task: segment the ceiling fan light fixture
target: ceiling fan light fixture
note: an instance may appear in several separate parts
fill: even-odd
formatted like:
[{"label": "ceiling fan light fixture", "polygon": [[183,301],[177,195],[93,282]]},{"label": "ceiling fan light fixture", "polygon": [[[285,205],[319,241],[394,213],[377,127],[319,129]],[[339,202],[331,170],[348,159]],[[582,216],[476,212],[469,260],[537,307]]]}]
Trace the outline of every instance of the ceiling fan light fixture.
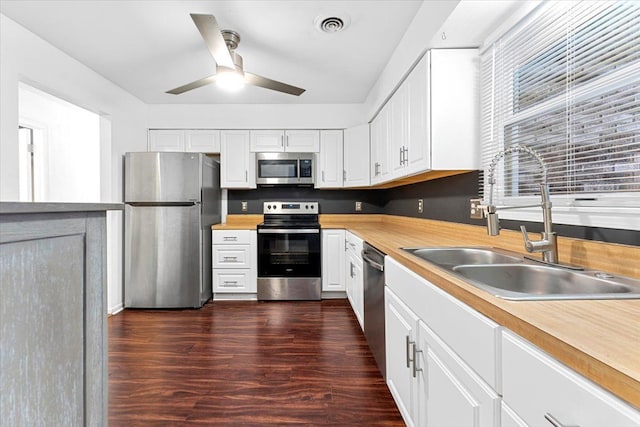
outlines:
[{"label": "ceiling fan light fixture", "polygon": [[235,70],[222,67],[218,67],[215,81],[217,86],[227,91],[231,92],[235,92],[241,90],[245,85],[245,79],[243,74],[240,70]]}]

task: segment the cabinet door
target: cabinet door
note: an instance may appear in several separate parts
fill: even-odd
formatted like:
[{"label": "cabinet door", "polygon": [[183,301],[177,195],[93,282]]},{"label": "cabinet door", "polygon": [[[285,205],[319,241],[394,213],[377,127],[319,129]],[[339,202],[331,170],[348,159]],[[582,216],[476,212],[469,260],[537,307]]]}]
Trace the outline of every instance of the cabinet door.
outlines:
[{"label": "cabinet door", "polygon": [[344,230],[328,230],[322,230],[322,291],[345,291],[345,253],[344,248],[345,234]]},{"label": "cabinet door", "polygon": [[[413,380],[412,371],[412,346],[416,345],[418,317],[396,297],[397,296],[385,286],[385,328],[386,364],[387,384],[408,427],[417,425],[417,382]],[[445,425],[456,425],[454,424],[441,424]]]},{"label": "cabinet door", "polygon": [[220,153],[220,130],[185,130],[185,152]]},{"label": "cabinet door", "polygon": [[389,123],[390,117],[389,113],[390,109],[388,102],[382,108],[371,124],[371,170],[370,174],[371,180],[371,184],[377,184],[388,180],[389,176]]},{"label": "cabinet door", "polygon": [[352,259],[353,264],[352,291],[354,303],[354,311],[362,330],[364,330],[364,294],[363,271],[363,260],[355,255]]},{"label": "cabinet door", "polygon": [[250,142],[250,135],[249,131],[239,130],[227,130],[221,132],[221,188],[256,188],[255,171],[255,154],[250,152],[249,148]]},{"label": "cabinet door", "polygon": [[406,166],[405,156],[408,143],[407,139],[408,129],[408,85],[405,80],[394,94],[389,102],[390,114],[390,125],[389,136],[390,148],[389,155],[390,173],[393,178],[402,176],[405,174],[404,170]]},{"label": "cabinet door", "polygon": [[[428,80],[428,76],[429,66],[428,65],[429,55],[425,55],[412,71],[407,80],[408,91],[407,95],[408,109],[408,129],[407,144],[405,158],[406,169],[404,173],[410,175],[426,171],[430,169],[430,148],[429,121],[430,113],[429,109],[430,99]],[[465,126],[461,122],[459,125]]]},{"label": "cabinet door", "polygon": [[479,128],[478,73],[477,49],[436,49],[430,51],[431,61],[430,67],[431,79],[430,89],[431,93],[431,166],[433,170],[460,169],[477,169],[479,160]]},{"label": "cabinet door", "polygon": [[551,425],[545,418],[546,413],[554,416],[561,424],[569,426],[592,427],[610,426],[623,427],[640,427],[640,412],[605,390],[564,365],[527,341],[509,331],[502,333],[503,371],[503,400],[524,422],[533,427],[547,427]]},{"label": "cabinet door", "polygon": [[312,153],[316,153],[320,151],[320,137],[321,139],[320,131],[316,130],[285,130],[285,151],[292,152]]},{"label": "cabinet door", "polygon": [[280,130],[250,130],[250,152],[281,152],[285,151],[284,131]]},{"label": "cabinet door", "polygon": [[424,322],[420,321],[418,326],[419,330],[418,346],[419,350],[416,355],[419,370],[416,375],[418,382],[418,402],[420,426],[428,427],[451,426],[484,427],[494,427],[499,419],[500,401],[500,396],[467,366],[462,359],[441,340]]},{"label": "cabinet door", "polygon": [[148,136],[149,137],[148,144],[148,151],[152,152],[157,151],[180,152],[185,152],[185,137],[184,130],[170,129],[150,129]]},{"label": "cabinet door", "polygon": [[321,147],[320,152],[316,154],[317,163],[316,188],[338,188],[342,187],[343,179],[343,134],[342,130],[323,130],[320,134],[320,143]]},{"label": "cabinet door", "polygon": [[344,176],[343,187],[365,187],[370,185],[370,177],[369,164],[363,159],[368,159],[370,151],[369,129],[369,125],[365,124],[349,128],[344,130],[343,166],[344,172]]}]

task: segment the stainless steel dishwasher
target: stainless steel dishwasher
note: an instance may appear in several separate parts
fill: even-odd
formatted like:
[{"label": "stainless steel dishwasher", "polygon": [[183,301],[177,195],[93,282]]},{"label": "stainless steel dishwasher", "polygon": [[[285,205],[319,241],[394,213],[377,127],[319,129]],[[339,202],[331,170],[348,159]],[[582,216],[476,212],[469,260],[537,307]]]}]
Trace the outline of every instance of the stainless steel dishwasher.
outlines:
[{"label": "stainless steel dishwasher", "polygon": [[385,306],[384,289],[385,285],[384,264],[384,260],[385,254],[381,252],[364,241],[362,256],[364,263],[364,331],[368,344],[383,377],[386,381],[385,333]]}]

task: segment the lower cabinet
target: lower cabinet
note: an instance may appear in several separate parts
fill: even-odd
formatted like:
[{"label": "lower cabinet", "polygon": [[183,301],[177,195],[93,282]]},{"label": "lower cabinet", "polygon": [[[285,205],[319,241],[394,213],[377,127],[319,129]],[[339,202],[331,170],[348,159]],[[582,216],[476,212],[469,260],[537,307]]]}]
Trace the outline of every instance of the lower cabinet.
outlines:
[{"label": "lower cabinet", "polygon": [[341,229],[322,229],[322,292],[330,292],[334,291],[345,292],[345,230]]},{"label": "lower cabinet", "polygon": [[363,261],[361,253],[363,246],[363,240],[351,232],[345,231],[345,238],[346,270],[345,284],[347,297],[349,301],[362,330],[364,330],[364,292]]},{"label": "lower cabinet", "polygon": [[[473,366],[485,367],[492,360],[492,365],[498,364],[497,355],[489,348],[478,347],[478,354],[472,354],[466,359],[460,354],[469,354],[467,348],[457,340],[445,341],[444,337],[452,335],[448,328],[454,328],[457,335],[465,336],[471,332],[496,338],[487,344],[498,346],[499,326],[475,312],[469,307],[456,304],[450,305],[449,295],[440,294],[439,289],[399,264],[387,257],[385,261],[387,285],[385,289],[385,320],[387,371],[387,384],[407,425],[414,426],[440,427],[444,426],[495,427],[499,425],[501,399],[496,389],[483,378]],[[441,316],[452,319],[453,323],[447,326],[431,320],[431,316]]]},{"label": "lower cabinet", "polygon": [[213,270],[212,274],[214,299],[221,296],[230,296],[227,294],[257,294],[257,236],[255,230],[212,230],[212,237],[213,246],[212,251],[212,262]]},{"label": "lower cabinet", "polygon": [[500,396],[476,374],[409,308],[387,287],[385,293],[387,376],[387,384],[407,425],[435,427],[446,426],[484,427],[494,427],[499,419],[500,403]]},{"label": "lower cabinet", "polygon": [[[506,425],[540,427],[561,426],[600,427],[605,426],[628,427],[640,427],[640,412],[618,398],[559,362],[529,342],[509,331],[504,331],[502,340],[503,360],[503,397],[507,413],[512,412],[508,419],[515,420]],[[520,418],[523,424],[518,424]]]}]

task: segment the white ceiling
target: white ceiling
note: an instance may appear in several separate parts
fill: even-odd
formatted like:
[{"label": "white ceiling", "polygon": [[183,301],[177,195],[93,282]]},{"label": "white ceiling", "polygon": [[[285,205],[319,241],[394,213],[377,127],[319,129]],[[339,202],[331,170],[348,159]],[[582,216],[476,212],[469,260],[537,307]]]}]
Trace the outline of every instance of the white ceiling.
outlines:
[{"label": "white ceiling", "polygon": [[[55,0],[0,0],[0,12],[12,19],[140,99],[149,104],[276,103],[333,104],[363,103],[421,5],[423,0],[288,0],[174,1],[164,0],[120,1],[98,0],[67,1]],[[231,29],[240,33],[242,39],[236,51],[244,57],[244,70],[307,89],[303,95],[296,97],[248,85],[239,93],[230,94],[210,85],[179,95],[168,95],[165,91],[215,73],[215,63],[188,13],[214,14],[222,29]],[[315,28],[314,20],[319,16],[339,16],[350,20],[349,26],[341,33],[325,34]],[[487,33],[491,19],[477,20],[469,43],[479,44],[478,38]],[[514,1],[494,2],[504,5],[511,5]],[[431,7],[442,7],[437,1]]]}]

